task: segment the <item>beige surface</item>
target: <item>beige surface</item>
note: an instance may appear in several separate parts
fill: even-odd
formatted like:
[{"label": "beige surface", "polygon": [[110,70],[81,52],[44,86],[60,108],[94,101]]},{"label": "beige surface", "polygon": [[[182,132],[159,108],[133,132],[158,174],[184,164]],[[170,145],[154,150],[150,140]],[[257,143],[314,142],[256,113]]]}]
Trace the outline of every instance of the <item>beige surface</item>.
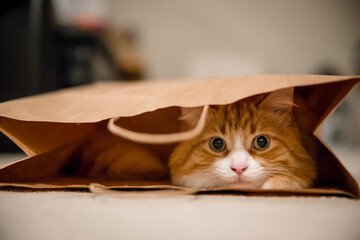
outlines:
[{"label": "beige surface", "polygon": [[227,196],[205,196],[199,197],[189,196],[161,199],[152,198],[142,199],[120,199],[83,193],[8,193],[0,192],[1,239],[15,240],[22,239],[97,239],[245,239],[324,239],[328,240],[349,239],[359,239],[360,233],[360,202],[355,200],[335,198],[271,198]]},{"label": "beige surface", "polygon": [[[0,239],[12,240],[25,239],[29,240],[68,239],[218,239],[322,239],[330,240],[346,239],[360,239],[360,201],[351,199],[331,197],[314,198],[292,197],[254,197],[232,196],[187,196],[164,198],[150,197],[135,199],[101,196],[89,193],[69,192],[0,192]],[[344,148],[334,148],[335,152],[349,169],[358,181],[360,180],[360,162],[358,158],[360,150],[351,150]],[[17,159],[20,155],[1,155],[0,160],[1,164]]]}]

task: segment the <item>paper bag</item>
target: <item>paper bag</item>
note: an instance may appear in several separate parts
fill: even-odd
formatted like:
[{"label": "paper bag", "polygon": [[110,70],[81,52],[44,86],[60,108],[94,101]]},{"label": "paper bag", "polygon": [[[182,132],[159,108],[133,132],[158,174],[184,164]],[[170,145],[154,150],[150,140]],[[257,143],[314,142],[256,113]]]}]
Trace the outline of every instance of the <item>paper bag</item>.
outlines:
[{"label": "paper bag", "polygon": [[[48,189],[52,188],[89,189],[90,183],[97,183],[102,185],[91,185],[90,189],[121,190],[177,190],[189,193],[225,193],[255,195],[328,195],[346,196],[356,198],[360,197],[358,184],[332,152],[317,136],[317,130],[321,124],[360,79],[359,76],[284,75],[283,75],[256,75],[228,78],[157,81],[147,81],[135,83],[105,82],[58,91],[6,102],[0,104],[0,130],[16,143],[28,156],[28,157],[0,169],[0,182],[2,186],[11,186]],[[200,133],[204,126],[207,106],[229,104],[251,96],[294,86],[295,103],[307,109],[303,119],[313,129],[314,137],[319,144],[317,164],[317,178],[313,188],[297,191],[264,190],[256,189],[216,189],[212,190],[202,189],[190,190],[172,185],[168,171],[157,179],[140,178],[132,179],[130,173],[115,179],[98,178],[83,174],[79,170],[81,148],[101,154],[107,148],[95,147],[88,143],[90,139],[108,146],[116,143],[118,148],[128,155],[129,146],[141,147],[146,150],[150,157],[140,164],[134,161],[142,151],[133,151],[127,163],[145,171],[153,167],[152,157],[156,158],[166,168],[168,159],[177,142],[193,137]],[[195,128],[181,132],[180,107],[198,107],[204,106],[203,114]]]}]

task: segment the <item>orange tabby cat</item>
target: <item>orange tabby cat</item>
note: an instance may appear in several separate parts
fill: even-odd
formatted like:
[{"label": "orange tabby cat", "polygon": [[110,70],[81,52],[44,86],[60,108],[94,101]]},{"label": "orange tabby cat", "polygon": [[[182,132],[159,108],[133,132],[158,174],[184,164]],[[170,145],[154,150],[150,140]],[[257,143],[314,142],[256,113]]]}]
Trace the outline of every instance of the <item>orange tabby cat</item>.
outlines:
[{"label": "orange tabby cat", "polygon": [[[291,189],[296,190],[311,187],[315,177],[315,163],[303,146],[301,134],[296,122],[293,117],[293,89],[283,89],[269,94],[263,101],[264,95],[250,98],[228,105],[210,107],[205,128],[201,135],[193,139],[180,143],[171,155],[169,165],[173,183],[182,186],[197,188],[239,187],[248,188],[277,189]],[[197,108],[189,109],[183,108],[183,117],[188,127],[193,127],[199,116],[201,110]]]}]

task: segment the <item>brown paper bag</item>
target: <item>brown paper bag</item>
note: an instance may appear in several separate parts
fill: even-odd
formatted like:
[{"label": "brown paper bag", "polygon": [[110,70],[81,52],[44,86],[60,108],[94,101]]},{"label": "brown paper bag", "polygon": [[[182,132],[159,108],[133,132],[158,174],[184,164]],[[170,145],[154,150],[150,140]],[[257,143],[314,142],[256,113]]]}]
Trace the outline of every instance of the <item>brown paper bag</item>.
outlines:
[{"label": "brown paper bag", "polygon": [[[16,143],[28,156],[28,157],[0,169],[0,185],[48,189],[52,188],[83,189],[90,189],[95,192],[107,192],[111,190],[144,190],[160,192],[164,190],[178,191],[184,193],[223,193],[257,195],[333,195],[359,198],[359,188],[357,183],[327,146],[316,137],[317,130],[326,117],[331,113],[356,83],[360,82],[360,76],[281,75],[257,75],[241,77],[195,80],[150,81],[135,83],[123,83],[113,82],[99,83],[25,98],[6,102],[0,104],[0,130]],[[177,142],[194,136],[201,132],[205,122],[207,106],[229,104],[247,97],[294,86],[295,104],[303,104],[310,116],[303,119],[311,126],[319,144],[318,175],[314,188],[298,191],[259,190],[251,189],[217,189],[213,190],[199,189],[188,189],[172,186],[168,175],[160,181],[152,181],[148,179],[135,179],[117,181],[83,176],[74,171],[79,160],[79,150],[88,147],[87,140],[92,139],[109,144],[115,142],[124,143],[124,148],[130,144],[143,147],[159,159],[166,166],[170,154]],[[179,119],[180,113],[179,107],[195,107],[204,106],[203,113],[196,127],[185,132],[181,132]],[[151,161],[142,166],[151,168]]]}]

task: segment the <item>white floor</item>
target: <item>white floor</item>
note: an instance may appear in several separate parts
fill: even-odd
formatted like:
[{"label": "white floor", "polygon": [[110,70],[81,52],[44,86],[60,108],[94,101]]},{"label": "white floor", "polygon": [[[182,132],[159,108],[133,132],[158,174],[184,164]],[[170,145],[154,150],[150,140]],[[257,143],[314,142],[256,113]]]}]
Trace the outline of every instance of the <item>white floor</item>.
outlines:
[{"label": "white floor", "polygon": [[[117,198],[109,196],[75,192],[8,192],[0,191],[0,240],[83,239],[234,239],[318,239],[335,240],[360,239],[360,201],[351,199],[331,197],[312,198],[296,197],[254,197],[232,196],[183,196],[162,198],[148,197],[134,199],[130,198]],[[336,153],[356,178],[360,181],[360,151],[350,151],[346,149],[336,149]],[[16,159],[20,156],[12,156],[7,155],[0,158],[2,164]]]}]

